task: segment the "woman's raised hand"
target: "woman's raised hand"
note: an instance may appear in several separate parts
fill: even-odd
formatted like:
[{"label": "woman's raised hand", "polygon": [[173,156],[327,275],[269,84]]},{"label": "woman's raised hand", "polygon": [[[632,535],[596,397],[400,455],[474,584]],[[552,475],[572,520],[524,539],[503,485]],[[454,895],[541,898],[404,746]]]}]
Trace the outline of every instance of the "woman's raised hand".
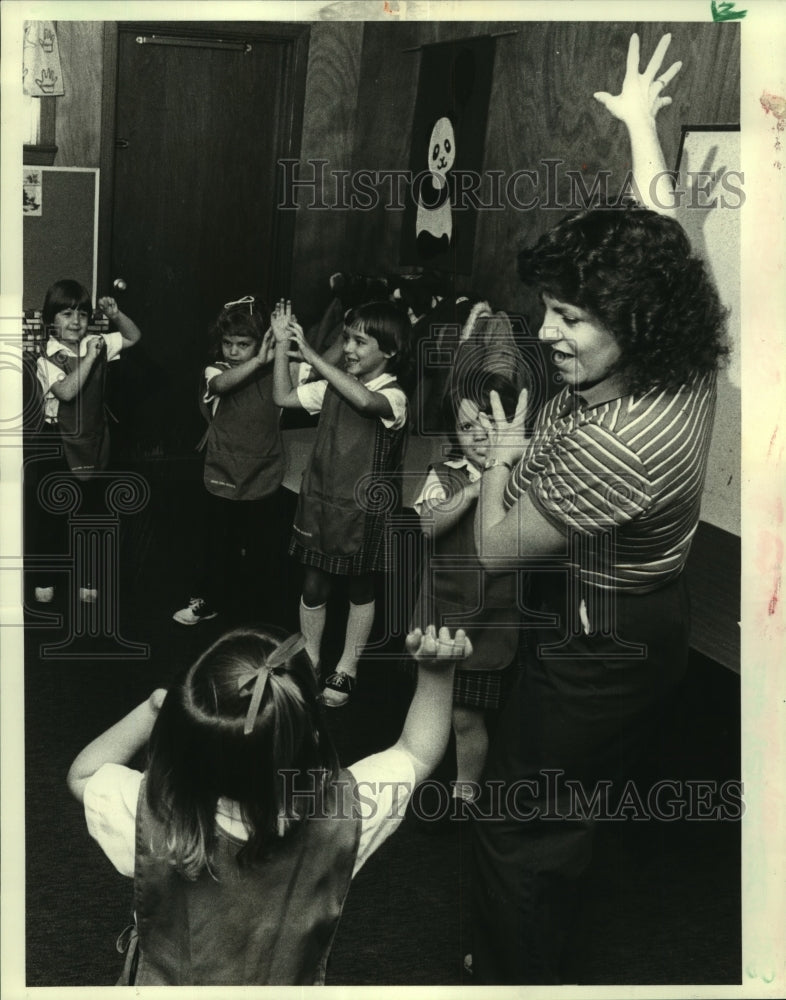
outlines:
[{"label": "woman's raised hand", "polygon": [[661,38],[645,70],[639,73],[640,51],[639,36],[635,33],[630,37],[625,75],[620,94],[614,95],[607,92],[596,92],[593,96],[614,116],[630,127],[645,121],[654,121],[659,110],[673,102],[670,96],[664,96],[663,91],[680,70],[682,63],[678,61],[660,74],[660,68],[672,37],[668,33]]},{"label": "woman's raised hand", "polygon": [[494,389],[490,392],[489,397],[492,413],[491,417],[481,412],[478,419],[486,431],[488,438],[487,453],[488,459],[495,459],[513,465],[519,460],[526,446],[526,421],[528,406],[528,390],[522,388],[513,418],[508,420],[499,395]]},{"label": "woman's raised hand", "polygon": [[449,660],[453,661],[467,658],[472,652],[472,645],[470,640],[463,629],[457,629],[452,638],[447,627],[443,627],[437,632],[434,625],[428,625],[424,633],[420,628],[416,628],[408,634],[405,641],[407,652],[416,660],[420,662],[430,660]]}]

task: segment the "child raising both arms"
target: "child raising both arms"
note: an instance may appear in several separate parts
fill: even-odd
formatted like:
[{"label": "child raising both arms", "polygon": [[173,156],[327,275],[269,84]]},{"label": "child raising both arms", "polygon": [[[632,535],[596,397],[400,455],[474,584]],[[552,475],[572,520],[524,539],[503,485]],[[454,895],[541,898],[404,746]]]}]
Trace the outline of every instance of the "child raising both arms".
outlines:
[{"label": "child raising both arms", "polygon": [[267,312],[259,300],[251,296],[224,305],[211,330],[211,359],[204,372],[204,395],[201,399],[210,421],[205,438],[204,483],[207,503],[203,578],[187,606],[173,613],[174,621],[190,626],[214,618],[231,603],[236,563],[242,549],[258,564],[270,559],[280,530],[278,491],[284,472],[283,450],[279,426],[281,410],[273,401],[273,334],[269,328]]},{"label": "child raising both arms", "polygon": [[[326,679],[322,698],[330,708],[345,705],[355,685],[359,656],[371,632],[375,614],[374,573],[389,570],[387,520],[391,512],[370,499],[389,496],[393,507],[400,503],[395,475],[403,462],[407,423],[407,398],[394,373],[407,371],[410,324],[405,314],[388,300],[364,304],[347,315],[343,337],[344,368],[333,365],[309,346],[299,325],[293,319],[289,302],[279,301],[272,322],[276,343],[274,399],[282,407],[302,407],[312,414],[320,413],[315,445],[302,481],[289,552],[306,567],[300,606],[300,625],[311,661],[318,667],[328,599],[337,576],[349,577],[349,609],[344,648],[335,670]],[[292,346],[321,378],[295,388],[292,383],[289,356]]]},{"label": "child raising both arms", "polygon": [[[418,682],[399,740],[392,746],[341,771],[322,715],[317,684],[300,634],[281,641],[263,631],[239,628],[214,643],[169,692],[159,689],[80,753],[69,770],[67,786],[84,807],[88,830],[120,873],[134,879],[135,924],[126,937],[129,945],[120,985],[319,985],[324,983],[327,960],[350,882],[364,863],[400,824],[412,789],[432,771],[444,752],[450,725],[450,694],[455,660],[471,653],[471,644],[459,629],[454,636],[430,626],[407,636],[407,649],[418,664]],[[126,766],[149,741],[145,774]]]},{"label": "child raising both arms", "polygon": [[[96,475],[109,467],[110,441],[105,405],[106,364],[140,339],[140,331],[134,322],[120,310],[114,298],[107,296],[98,299],[98,307],[118,330],[104,334],[88,334],[88,325],[93,312],[90,292],[76,280],[64,279],[54,283],[47,291],[42,312],[42,320],[48,336],[43,355],[37,359],[37,375],[44,394],[44,433],[58,436],[64,456],[44,470],[43,463],[38,470],[40,482],[44,472],[69,471],[81,482],[80,513],[92,513],[101,511],[100,480]],[[34,505],[32,531],[35,535],[35,548],[43,554],[52,554],[61,530],[61,519],[52,517],[38,505]],[[76,568],[81,601],[94,602],[97,596],[96,566],[79,564]],[[53,599],[54,587],[50,574],[38,572],[35,585],[36,601],[47,603]]]}]

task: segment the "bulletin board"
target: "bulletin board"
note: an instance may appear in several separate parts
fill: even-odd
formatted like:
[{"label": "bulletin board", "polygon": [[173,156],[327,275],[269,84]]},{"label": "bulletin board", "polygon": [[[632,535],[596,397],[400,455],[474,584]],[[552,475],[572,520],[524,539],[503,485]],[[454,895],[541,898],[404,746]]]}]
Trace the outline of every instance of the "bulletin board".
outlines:
[{"label": "bulletin board", "polygon": [[53,282],[65,278],[77,280],[89,290],[95,305],[96,287],[98,221],[99,170],[95,168],[36,167],[25,165],[23,187],[25,195],[23,207],[23,306],[24,310],[41,309],[46,291]]}]

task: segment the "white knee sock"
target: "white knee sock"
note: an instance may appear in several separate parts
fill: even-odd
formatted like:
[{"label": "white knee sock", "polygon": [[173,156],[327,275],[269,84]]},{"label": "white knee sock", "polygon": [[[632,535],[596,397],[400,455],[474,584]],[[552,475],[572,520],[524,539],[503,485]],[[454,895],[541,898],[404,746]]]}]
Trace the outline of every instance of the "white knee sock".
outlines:
[{"label": "white knee sock", "polygon": [[355,676],[357,672],[357,664],[361,654],[368,640],[374,620],[375,612],[375,600],[364,604],[357,605],[350,601],[344,649],[337,665],[336,670]]},{"label": "white knee sock", "polygon": [[306,644],[306,651],[314,667],[318,666],[320,658],[320,648],[326,620],[326,603],[312,608],[305,605],[301,597],[299,612],[300,628]]}]

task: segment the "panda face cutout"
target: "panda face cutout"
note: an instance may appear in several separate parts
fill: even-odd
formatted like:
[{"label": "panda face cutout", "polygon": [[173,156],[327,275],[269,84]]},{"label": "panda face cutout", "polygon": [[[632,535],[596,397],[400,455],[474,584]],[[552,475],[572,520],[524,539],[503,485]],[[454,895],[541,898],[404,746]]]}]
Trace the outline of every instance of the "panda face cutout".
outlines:
[{"label": "panda face cutout", "polygon": [[455,158],[455,137],[453,127],[449,118],[441,117],[435,124],[431,133],[428,155],[428,166],[437,187],[444,186],[446,173],[452,168]]}]

